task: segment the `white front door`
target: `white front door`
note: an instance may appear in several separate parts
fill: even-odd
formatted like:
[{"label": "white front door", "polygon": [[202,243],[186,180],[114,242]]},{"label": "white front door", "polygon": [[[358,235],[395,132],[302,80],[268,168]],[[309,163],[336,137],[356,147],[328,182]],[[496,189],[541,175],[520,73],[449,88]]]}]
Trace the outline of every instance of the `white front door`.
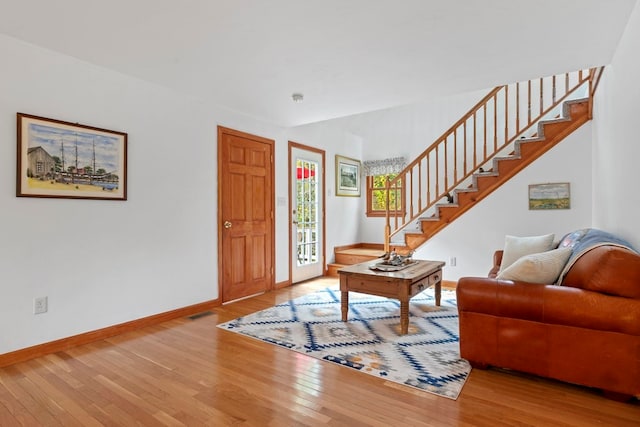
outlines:
[{"label": "white front door", "polygon": [[290,169],[292,188],[291,186],[292,250],[292,273],[291,282],[294,283],[324,275],[323,230],[323,192],[323,164],[324,152],[309,151],[299,147],[291,147],[291,162]]}]

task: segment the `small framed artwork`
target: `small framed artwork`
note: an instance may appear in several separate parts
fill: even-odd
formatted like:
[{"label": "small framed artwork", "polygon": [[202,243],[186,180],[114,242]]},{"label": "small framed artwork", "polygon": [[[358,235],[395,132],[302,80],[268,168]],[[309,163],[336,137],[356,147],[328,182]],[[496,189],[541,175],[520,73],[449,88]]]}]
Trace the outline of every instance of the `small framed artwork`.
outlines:
[{"label": "small framed artwork", "polygon": [[35,116],[21,113],[17,113],[17,197],[26,197],[127,200],[127,134],[125,133]]},{"label": "small framed artwork", "polygon": [[342,156],[336,154],[336,196],[348,196],[359,197],[361,193],[361,179],[360,175],[361,167],[361,161]]},{"label": "small framed artwork", "polygon": [[529,185],[529,210],[570,209],[570,183],[547,183],[545,184],[535,184]]}]

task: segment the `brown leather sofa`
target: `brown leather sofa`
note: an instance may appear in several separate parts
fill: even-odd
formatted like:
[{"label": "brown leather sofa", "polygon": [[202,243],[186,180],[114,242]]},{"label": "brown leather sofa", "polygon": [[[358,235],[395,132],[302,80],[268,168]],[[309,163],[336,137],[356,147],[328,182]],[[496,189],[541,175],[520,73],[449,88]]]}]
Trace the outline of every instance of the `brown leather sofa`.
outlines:
[{"label": "brown leather sofa", "polygon": [[461,357],[468,360],[474,368],[500,367],[529,373],[603,390],[608,397],[625,401],[634,396],[640,396],[640,255],[621,247],[604,245],[591,249],[576,260],[562,279],[562,286],[495,279],[502,259],[502,250],[494,253],[494,265],[488,278],[472,277],[460,278],[457,287],[457,301],[459,313]]}]

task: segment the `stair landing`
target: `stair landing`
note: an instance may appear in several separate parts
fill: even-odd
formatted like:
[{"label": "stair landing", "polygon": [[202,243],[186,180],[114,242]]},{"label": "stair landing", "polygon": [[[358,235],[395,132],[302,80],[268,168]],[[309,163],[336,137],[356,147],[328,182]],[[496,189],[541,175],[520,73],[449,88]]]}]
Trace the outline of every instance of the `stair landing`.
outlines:
[{"label": "stair landing", "polygon": [[367,261],[376,259],[384,255],[385,253],[383,244],[371,243],[358,243],[349,245],[335,247],[334,250],[335,262],[327,265],[327,276],[338,277],[337,270],[345,266],[356,264]]}]

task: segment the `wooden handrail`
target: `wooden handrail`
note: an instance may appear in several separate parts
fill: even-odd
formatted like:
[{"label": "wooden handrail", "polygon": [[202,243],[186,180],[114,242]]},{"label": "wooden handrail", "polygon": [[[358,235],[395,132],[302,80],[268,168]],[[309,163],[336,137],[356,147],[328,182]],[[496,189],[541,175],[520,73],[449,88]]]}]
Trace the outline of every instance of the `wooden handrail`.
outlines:
[{"label": "wooden handrail", "polygon": [[429,152],[433,150],[443,138],[450,134],[473,114],[473,112],[482,106],[491,96],[505,86],[499,86],[495,88],[487,95],[481,100],[468,112],[452,126],[439,137],[412,162],[404,169],[406,170],[410,169],[414,166]]},{"label": "wooden handrail", "polygon": [[[407,225],[415,221],[456,189],[469,184],[468,180],[493,158],[505,150],[557,107],[584,86],[589,85],[585,95],[589,98],[590,104],[604,67],[568,73],[495,87],[412,161],[394,178],[386,181],[387,197],[391,191],[405,191],[408,197],[400,213],[397,206],[390,207],[388,197],[385,228],[385,250],[389,251],[391,238]],[[520,84],[526,84],[526,90],[520,91]]]},{"label": "wooden handrail", "polygon": [[591,96],[594,96],[598,86],[601,78],[604,71],[604,66],[599,67],[590,69],[592,70],[593,83],[591,89]]},{"label": "wooden handrail", "polygon": [[588,115],[591,120],[593,116],[593,100],[598,86],[601,78],[604,71],[604,66],[596,68],[592,68],[590,71],[589,86],[589,106]]}]

